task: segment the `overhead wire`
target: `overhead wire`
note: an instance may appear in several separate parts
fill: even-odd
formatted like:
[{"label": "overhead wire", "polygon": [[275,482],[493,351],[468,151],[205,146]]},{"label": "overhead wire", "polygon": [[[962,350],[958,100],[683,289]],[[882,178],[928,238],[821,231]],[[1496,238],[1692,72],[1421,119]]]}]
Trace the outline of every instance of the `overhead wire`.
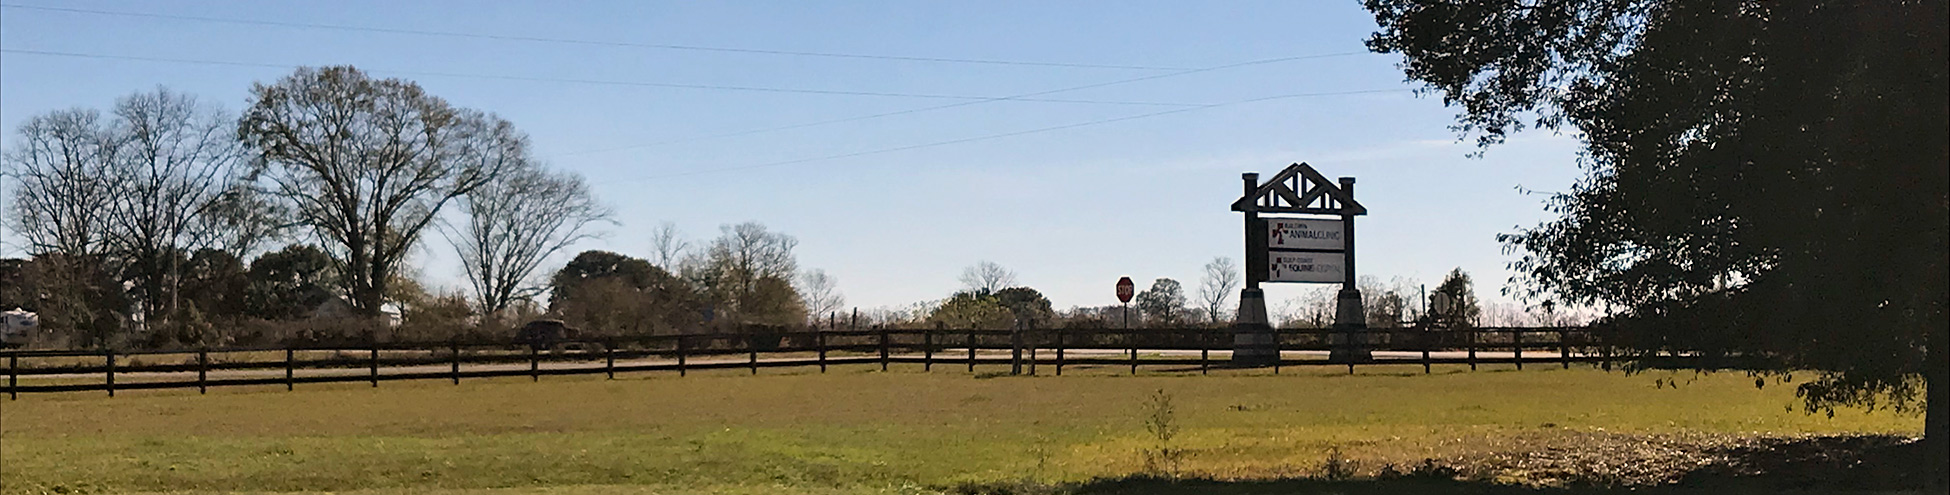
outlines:
[{"label": "overhead wire", "polygon": [[[1188,107],[1199,105],[1194,103],[1065,99],[912,93],[747,86],[557,78],[370,68],[367,72],[419,76],[463,78],[533,82],[707,90],[855,96],[862,96],[965,100],[979,102],[1002,101],[1016,101],[1050,103]],[[284,64],[120,55],[25,49],[0,48],[0,53],[61,57],[248,67],[294,69],[304,66]]]},{"label": "overhead wire", "polygon": [[1012,60],[825,52],[724,47],[659,43],[645,43],[531,36],[491,34],[280,21],[199,16],[1,3],[0,8],[184,21],[375,33],[529,42],[725,53],[917,62],[1017,66],[1164,71],[1186,70],[1181,67]]},{"label": "overhead wire", "polygon": [[1187,75],[1249,66],[1301,60],[1361,55],[1368,52],[1338,52],[1334,53],[1292,56],[1263,59],[1140,77],[1047,90],[986,99],[919,108],[794,124],[667,140],[627,146],[574,151],[556,154],[557,157],[631,150],[678,143],[708,140],[858,121],[941,110],[1001,101],[1022,101],[1041,96]]},{"label": "overhead wire", "polygon": [[1364,90],[1286,94],[1203,105],[1191,107],[1024,130],[973,137],[830,155],[739,166],[707,168],[619,180],[623,182],[638,182],[659,179],[748,170],[896,152],[1004,138],[1120,122],[1235,105],[1296,98],[1388,93],[1413,93],[1411,89],[1370,89]]}]

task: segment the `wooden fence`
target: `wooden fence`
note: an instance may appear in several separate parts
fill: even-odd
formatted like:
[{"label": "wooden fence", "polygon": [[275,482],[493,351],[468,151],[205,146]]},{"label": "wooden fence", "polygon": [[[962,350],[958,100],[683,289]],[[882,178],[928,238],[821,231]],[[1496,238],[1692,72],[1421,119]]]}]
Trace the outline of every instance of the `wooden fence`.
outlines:
[{"label": "wooden fence", "polygon": [[[1062,329],[975,330],[884,329],[832,330],[621,337],[564,341],[547,350],[511,342],[460,341],[206,348],[161,350],[0,350],[7,372],[5,392],[16,400],[20,393],[102,391],[114,397],[116,390],[219,387],[283,385],[289,391],[299,383],[369,382],[373,387],[390,380],[449,380],[456,384],[470,378],[559,375],[674,372],[681,377],[693,370],[778,368],[876,364],[884,371],[892,364],[919,364],[925,372],[942,365],[974,372],[978,365],[1008,366],[1008,374],[1037,373],[1041,366],[1060,376],[1066,366],[1115,366],[1135,375],[1142,366],[1155,371],[1208,373],[1212,368],[1231,367],[1232,335],[1230,329]],[[1484,364],[1555,364],[1568,368],[1571,363],[1595,362],[1609,370],[1614,353],[1603,330],[1583,328],[1371,329],[1364,340],[1374,359],[1357,362],[1331,361],[1313,351],[1330,351],[1335,329],[1281,329],[1273,343],[1280,358],[1256,367],[1278,373],[1283,366],[1340,366],[1420,364],[1427,373],[1434,364],[1466,364],[1473,370]]]}]

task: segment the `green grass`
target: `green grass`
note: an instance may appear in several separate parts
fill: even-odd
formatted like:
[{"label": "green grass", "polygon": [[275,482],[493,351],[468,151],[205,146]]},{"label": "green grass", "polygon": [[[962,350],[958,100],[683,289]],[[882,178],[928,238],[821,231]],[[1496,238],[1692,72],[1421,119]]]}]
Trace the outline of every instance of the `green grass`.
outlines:
[{"label": "green grass", "polygon": [[1337,367],[1287,368],[1277,377],[1263,371],[1218,371],[1213,374],[1116,376],[1117,367],[1066,370],[1066,376],[980,378],[957,371],[922,373],[910,366],[887,374],[852,365],[827,373],[767,370],[759,378],[728,370],[681,377],[662,373],[603,380],[598,377],[478,380],[456,386],[439,381],[389,382],[376,389],[360,384],[214,389],[205,397],[189,391],[130,391],[113,400],[96,394],[32,395],[0,403],[0,493],[159,491],[208,492],[332,491],[445,494],[480,489],[509,494],[657,493],[927,493],[960,483],[1023,480],[1064,483],[1142,472],[1142,450],[1153,445],[1143,430],[1141,402],[1159,388],[1175,397],[1183,473],[1222,480],[1312,475],[1331,448],[1365,468],[1483,452],[1561,432],[1798,434],[1842,432],[1920,434],[1920,416],[1840,410],[1833,418],[1801,414],[1788,383],[1756,389],[1752,378],[1726,373],[1702,377],[1676,390],[1652,385],[1667,374],[1629,376],[1589,369],[1469,372],[1447,367],[1425,377],[1418,366],[1364,368],[1352,377]]}]

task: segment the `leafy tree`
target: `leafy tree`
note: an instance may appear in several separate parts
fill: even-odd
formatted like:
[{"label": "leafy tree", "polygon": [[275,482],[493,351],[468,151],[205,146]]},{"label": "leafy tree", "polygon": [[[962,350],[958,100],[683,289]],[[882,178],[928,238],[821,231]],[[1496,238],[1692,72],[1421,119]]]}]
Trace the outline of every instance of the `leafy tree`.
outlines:
[{"label": "leafy tree", "polygon": [[204,249],[196,252],[183,267],[180,296],[186,304],[197,309],[201,316],[208,320],[232,319],[244,315],[247,307],[246,296],[250,282],[250,277],[242,262],[227,251],[215,249]]},{"label": "leafy tree", "polygon": [[1734,357],[1784,378],[1793,370],[1818,370],[1817,377],[1796,387],[1809,412],[1856,404],[1911,409],[1923,395],[1927,465],[1937,486],[1950,485],[1945,429],[1950,417],[1945,388],[1949,384],[1950,302],[1950,165],[1950,76],[1945,2],[1697,2],[1670,0],[1560,0],[1539,2],[1368,0],[1381,29],[1368,43],[1375,51],[1402,54],[1408,78],[1424,82],[1461,110],[1459,128],[1490,144],[1523,127],[1568,128],[1585,141],[1585,179],[1549,203],[1558,219],[1500,238],[1518,253],[1519,296],[1614,308],[1614,323],[1635,337],[1640,353],[1682,348],[1707,358]]},{"label": "leafy tree", "polygon": [[992,294],[986,294],[975,291],[962,291],[955,294],[935,308],[927,319],[931,322],[938,322],[950,328],[1003,329],[1012,328],[1015,320],[1015,315]]},{"label": "leafy tree", "polygon": [[252,262],[247,275],[248,283],[245,294],[246,314],[266,319],[283,320],[304,318],[326,301],[338,296],[335,291],[337,284],[331,257],[318,247],[304,244],[293,244],[281,250],[264,254]]},{"label": "leafy tree", "polygon": [[1158,278],[1150,288],[1135,295],[1134,300],[1146,322],[1156,325],[1172,325],[1181,323],[1184,318],[1187,301],[1180,283],[1170,278]]},{"label": "leafy tree", "polygon": [[487,184],[503,171],[527,159],[527,138],[505,120],[476,111],[458,108],[424,92],[417,84],[399,79],[373,79],[355,68],[342,67],[302,68],[274,84],[253,86],[250,107],[240,121],[238,134],[247,147],[265,189],[288,205],[296,220],[310,229],[331,253],[353,308],[370,316],[379,314],[388,286],[425,229],[449,202]]},{"label": "leafy tree", "polygon": [[55,253],[37,256],[24,266],[20,277],[24,291],[36,299],[33,305],[22,305],[39,313],[44,329],[68,337],[70,347],[104,347],[122,345],[118,338],[129,316],[126,311],[131,305],[122,283],[106,267],[100,256],[78,257]]},{"label": "leafy tree", "polygon": [[1054,311],[1049,300],[1038,291],[1028,287],[1011,287],[996,291],[992,294],[998,303],[1010,311],[1015,320],[1032,327],[1038,327],[1050,323],[1054,318]]},{"label": "leafy tree", "polygon": [[579,254],[551,277],[552,294],[550,312],[560,316],[569,323],[595,335],[625,335],[669,333],[696,328],[707,304],[702,294],[683,278],[671,274],[641,259],[606,251],[591,250]]},{"label": "leafy tree", "polygon": [[1454,327],[1465,328],[1476,325],[1482,314],[1482,307],[1473,290],[1473,283],[1468,273],[1459,268],[1454,268],[1430,294],[1431,301],[1436,301],[1435,306],[1431,308],[1431,314],[1440,321]]}]

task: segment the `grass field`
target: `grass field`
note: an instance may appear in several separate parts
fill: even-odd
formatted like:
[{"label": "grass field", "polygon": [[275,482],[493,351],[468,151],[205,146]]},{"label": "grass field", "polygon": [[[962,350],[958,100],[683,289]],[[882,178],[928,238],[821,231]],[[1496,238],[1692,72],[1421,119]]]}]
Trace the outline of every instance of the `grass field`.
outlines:
[{"label": "grass field", "polygon": [[[34,395],[0,403],[0,493],[319,491],[446,494],[481,490],[505,494],[684,493],[933,493],[965,483],[1080,481],[1146,472],[1144,451],[1159,443],[1145,428],[1146,398],[1163,389],[1176,407],[1171,421],[1183,429],[1169,446],[1182,452],[1175,474],[1223,480],[1317,476],[1330,455],[1345,459],[1361,475],[1430,458],[1446,459],[1600,432],[1657,435],[1855,433],[1921,434],[1920,416],[1840,410],[1833,418],[1799,413],[1789,383],[1758,388],[1744,375],[1643,374],[1630,376],[1590,369],[1468,372],[1462,368],[1372,367],[1354,376],[1332,367],[1213,374],[1118,376],[1111,370],[1078,370],[1065,377],[995,377],[897,367],[891,374],[864,367],[837,367],[830,373],[769,371],[755,378],[739,372],[628,376],[610,382],[597,377],[479,380],[457,386],[437,381],[320,385],[285,393],[281,387],[213,389],[206,397],[191,391],[126,392],[114,400],[95,394]],[[1681,388],[1654,387],[1654,379],[1676,377]]]}]

